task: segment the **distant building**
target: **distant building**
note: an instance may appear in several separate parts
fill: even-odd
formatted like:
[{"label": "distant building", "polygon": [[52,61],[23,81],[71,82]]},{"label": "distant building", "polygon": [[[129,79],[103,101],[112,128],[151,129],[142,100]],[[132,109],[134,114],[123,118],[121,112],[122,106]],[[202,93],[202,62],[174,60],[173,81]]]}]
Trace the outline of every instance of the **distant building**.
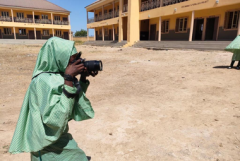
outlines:
[{"label": "distant building", "polygon": [[94,17],[89,19],[87,16],[88,21],[87,28],[90,29],[95,29],[95,40],[116,40],[120,41],[125,40],[130,44],[134,44],[136,41],[147,40],[163,41],[168,40],[174,40],[191,41],[196,40],[200,41],[211,40],[217,41],[232,40],[240,33],[240,18],[239,14],[240,10],[240,0],[99,0],[86,7],[87,13],[90,12],[94,13]]},{"label": "distant building", "polygon": [[56,5],[45,0],[0,0],[0,39],[47,39],[54,36],[60,37],[66,39],[71,39],[70,13],[70,12]]}]

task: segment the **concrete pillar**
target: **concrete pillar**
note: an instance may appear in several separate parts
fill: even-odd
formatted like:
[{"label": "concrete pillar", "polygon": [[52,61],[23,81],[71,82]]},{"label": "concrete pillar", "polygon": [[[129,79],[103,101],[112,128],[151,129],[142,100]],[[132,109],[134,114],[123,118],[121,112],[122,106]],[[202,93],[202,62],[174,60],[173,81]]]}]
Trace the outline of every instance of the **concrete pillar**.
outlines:
[{"label": "concrete pillar", "polygon": [[68,15],[68,21],[70,26],[70,21],[71,23],[70,19],[70,15]]},{"label": "concrete pillar", "polygon": [[238,27],[238,35],[236,36],[240,35],[240,17],[239,15]]},{"label": "concrete pillar", "polygon": [[33,23],[35,23],[34,11],[32,11],[33,19]]},{"label": "concrete pillar", "polygon": [[53,13],[51,13],[51,18],[52,24],[53,26]]},{"label": "concrete pillar", "polygon": [[139,41],[140,37],[139,22],[139,5],[140,5],[139,1],[133,0],[128,0],[128,23],[127,38],[129,45],[133,45],[135,42]]},{"label": "concrete pillar", "polygon": [[202,41],[206,40],[205,39],[206,29],[207,18],[204,18],[204,23],[202,37]]},{"label": "concrete pillar", "polygon": [[119,0],[119,30],[118,35],[119,33],[118,40],[120,43],[123,39],[123,31],[122,16],[123,4],[123,0]]},{"label": "concrete pillar", "polygon": [[104,34],[105,36],[104,31],[104,27],[102,27],[102,37],[104,42]]},{"label": "concrete pillar", "polygon": [[158,41],[161,41],[161,30],[162,20],[160,16],[159,18],[159,30],[158,37]]},{"label": "concrete pillar", "polygon": [[191,21],[190,30],[189,37],[189,41],[192,41],[193,32],[194,24],[194,19],[195,11],[192,11]]},{"label": "concrete pillar", "polygon": [[94,22],[96,22],[95,12],[96,10],[94,8]]},{"label": "concrete pillar", "polygon": [[102,20],[104,20],[104,6],[102,6]]},{"label": "concrete pillar", "polygon": [[70,38],[72,37],[71,34],[71,29],[69,29],[69,40],[73,40]]},{"label": "concrete pillar", "polygon": [[13,27],[14,35],[14,39],[16,39],[16,34],[15,27]]},{"label": "concrete pillar", "polygon": [[160,0],[160,7],[163,7],[163,0]]},{"label": "concrete pillar", "polygon": [[115,29],[113,24],[113,41],[115,41]]},{"label": "concrete pillar", "polygon": [[86,11],[87,17],[87,25],[89,20],[88,19],[88,11]]},{"label": "concrete pillar", "polygon": [[12,22],[14,22],[13,10],[11,9],[12,18]]},{"label": "concrete pillar", "polygon": [[54,33],[54,29],[52,29],[53,36],[53,38],[55,34]]},{"label": "concrete pillar", "polygon": [[87,41],[89,41],[89,29],[87,29]]},{"label": "concrete pillar", "polygon": [[37,39],[36,34],[36,28],[34,28],[34,32],[35,40]]},{"label": "concrete pillar", "polygon": [[115,5],[114,7],[115,2],[113,0],[113,19],[115,16]]}]

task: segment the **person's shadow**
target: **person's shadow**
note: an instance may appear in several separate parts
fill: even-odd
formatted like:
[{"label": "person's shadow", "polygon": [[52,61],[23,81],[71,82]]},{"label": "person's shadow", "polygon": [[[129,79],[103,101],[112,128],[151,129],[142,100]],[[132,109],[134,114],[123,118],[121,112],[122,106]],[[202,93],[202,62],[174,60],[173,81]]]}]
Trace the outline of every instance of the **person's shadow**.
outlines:
[{"label": "person's shadow", "polygon": [[228,69],[229,66],[216,66],[212,68],[219,69]]},{"label": "person's shadow", "polygon": [[88,161],[91,161],[91,156],[87,156]]}]

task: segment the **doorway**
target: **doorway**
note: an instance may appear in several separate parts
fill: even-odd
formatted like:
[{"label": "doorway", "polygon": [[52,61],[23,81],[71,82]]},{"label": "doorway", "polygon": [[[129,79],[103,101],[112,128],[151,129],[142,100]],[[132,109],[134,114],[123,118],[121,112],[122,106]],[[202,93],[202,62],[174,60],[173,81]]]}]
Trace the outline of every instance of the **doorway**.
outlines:
[{"label": "doorway", "polygon": [[69,40],[69,36],[68,32],[64,32],[64,36],[63,34],[64,38],[64,39]]},{"label": "doorway", "polygon": [[111,40],[112,42],[113,38],[113,33],[112,29],[109,29],[109,40]]},{"label": "doorway", "polygon": [[128,17],[123,17],[123,40],[127,40],[127,31],[128,21]]},{"label": "doorway", "polygon": [[204,19],[195,19],[194,22],[194,27],[193,36],[193,40],[202,40],[203,33],[204,23]]},{"label": "doorway", "polygon": [[98,40],[98,35],[99,37],[98,32],[98,31],[95,31],[95,40]]},{"label": "doorway", "polygon": [[40,19],[39,16],[40,15],[34,15],[34,18],[35,20]]},{"label": "doorway", "polygon": [[35,39],[34,32],[33,30],[29,30],[29,39]]},{"label": "doorway", "polygon": [[205,39],[206,40],[217,40],[217,35],[218,27],[219,17],[215,17],[213,18],[207,18],[206,30]]},{"label": "doorway", "polygon": [[147,20],[142,20],[140,26],[141,24],[140,29],[140,41],[147,40],[149,39],[149,19]]},{"label": "doorway", "polygon": [[2,37],[1,28],[0,31],[0,40]]},{"label": "doorway", "polygon": [[154,24],[150,26],[150,40],[154,40],[155,42],[156,38],[156,24]]},{"label": "doorway", "polygon": [[36,36],[37,38],[35,39],[41,39],[41,31],[36,31]]}]

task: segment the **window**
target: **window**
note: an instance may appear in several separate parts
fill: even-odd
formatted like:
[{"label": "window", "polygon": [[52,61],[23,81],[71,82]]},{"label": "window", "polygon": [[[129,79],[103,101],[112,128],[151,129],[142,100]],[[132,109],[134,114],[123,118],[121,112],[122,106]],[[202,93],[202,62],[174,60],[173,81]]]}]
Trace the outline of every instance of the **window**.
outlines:
[{"label": "window", "polygon": [[55,15],[54,20],[60,21],[60,16],[56,16]]},{"label": "window", "polygon": [[11,29],[12,28],[4,28],[4,34],[7,35],[11,35],[12,34]]},{"label": "window", "polygon": [[187,24],[188,18],[178,18],[176,21],[176,32],[186,32],[187,30]]},{"label": "window", "polygon": [[99,35],[102,36],[102,30],[100,28],[99,33]]},{"label": "window", "polygon": [[17,13],[17,18],[23,19],[24,17],[24,13]]},{"label": "window", "polygon": [[2,16],[7,17],[9,17],[9,12],[4,11],[0,12],[2,13]]},{"label": "window", "polygon": [[168,33],[169,31],[169,20],[165,20],[162,22],[161,33]]},{"label": "window", "polygon": [[48,15],[42,15],[42,19],[48,19]]},{"label": "window", "polygon": [[63,21],[68,21],[68,18],[67,17],[63,17]]},{"label": "window", "polygon": [[238,27],[239,15],[239,11],[233,11],[229,12],[226,12],[225,17],[225,29],[237,29]]},{"label": "window", "polygon": [[43,30],[43,36],[49,36],[49,30]]},{"label": "window", "polygon": [[26,29],[19,29],[19,35],[26,35]]},{"label": "window", "polygon": [[61,34],[61,30],[56,30],[55,34],[57,34],[55,36],[61,37],[62,33]]}]

